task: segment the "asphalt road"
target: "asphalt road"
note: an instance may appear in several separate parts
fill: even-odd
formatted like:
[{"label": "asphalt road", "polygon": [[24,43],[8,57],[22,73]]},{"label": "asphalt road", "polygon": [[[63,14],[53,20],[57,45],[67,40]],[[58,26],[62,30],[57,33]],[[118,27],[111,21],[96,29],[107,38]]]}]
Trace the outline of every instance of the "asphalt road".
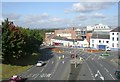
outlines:
[{"label": "asphalt road", "polygon": [[[35,65],[31,68],[26,71],[19,76],[21,76],[25,78],[27,78],[27,80],[67,80],[67,79],[69,75],[70,68],[70,64],[69,59],[70,61],[69,57],[70,58],[68,54],[67,56],[67,52],[63,53],[56,53],[54,52],[50,53],[47,51],[49,53],[44,54],[43,58],[39,60],[45,61],[43,62],[47,63],[43,66],[41,67],[36,67],[36,65]],[[59,59],[60,56],[61,58],[64,54],[64,58],[63,59]]]},{"label": "asphalt road", "polygon": [[[100,55],[105,52],[93,53],[88,53],[83,50],[71,48],[63,48],[61,47],[60,49],[64,50],[64,53],[56,53],[54,52],[50,53],[47,51],[45,51],[49,53],[45,53],[44,57],[41,59],[39,59],[43,61],[47,64],[41,67],[36,67],[36,65],[34,65],[34,66],[23,73],[20,75],[23,77],[28,79],[26,80],[68,80],[70,75],[71,67],[70,62],[71,58],[70,57],[71,53],[76,53],[78,55],[78,59],[80,55],[80,57],[84,58],[83,62],[80,68],[79,67],[79,72],[78,76],[76,80],[117,80],[114,74],[115,70],[116,69],[118,68],[118,64],[114,62],[113,63],[113,59],[118,57],[118,53],[116,52],[110,52],[111,55],[109,56],[100,56]],[[59,59],[60,56],[61,58],[64,54],[64,58],[63,59]],[[75,80],[74,78],[73,80]]]}]

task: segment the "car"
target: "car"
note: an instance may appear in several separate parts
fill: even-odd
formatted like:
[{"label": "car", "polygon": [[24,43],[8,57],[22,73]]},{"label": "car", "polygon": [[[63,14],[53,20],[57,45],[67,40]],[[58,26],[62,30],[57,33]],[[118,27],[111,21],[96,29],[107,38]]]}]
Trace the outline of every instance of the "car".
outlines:
[{"label": "car", "polygon": [[102,56],[110,56],[110,54],[106,53],[102,54],[100,55]]},{"label": "car", "polygon": [[13,75],[8,81],[9,82],[23,82],[23,78],[22,77],[17,75]]},{"label": "car", "polygon": [[116,69],[115,74],[116,78],[119,79],[120,79],[120,69]]},{"label": "car", "polygon": [[38,61],[36,65],[38,67],[40,67],[44,65],[45,63],[42,61]]}]

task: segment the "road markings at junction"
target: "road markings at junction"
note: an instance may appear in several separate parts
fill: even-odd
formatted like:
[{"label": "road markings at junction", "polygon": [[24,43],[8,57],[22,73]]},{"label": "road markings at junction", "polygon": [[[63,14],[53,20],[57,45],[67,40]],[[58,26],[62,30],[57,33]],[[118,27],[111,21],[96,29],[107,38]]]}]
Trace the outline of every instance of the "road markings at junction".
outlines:
[{"label": "road markings at junction", "polygon": [[36,76],[36,74],[33,74],[32,77]]},{"label": "road markings at junction", "polygon": [[115,79],[112,75],[111,73],[110,76],[111,76],[114,81]]},{"label": "road markings at junction", "polygon": [[33,79],[37,78],[39,75],[38,73]]},{"label": "road markings at junction", "polygon": [[54,62],[55,61],[52,61],[52,65]]},{"label": "road markings at junction", "polygon": [[109,72],[105,67],[103,68],[108,72]]},{"label": "road markings at junction", "polygon": [[98,74],[103,81],[104,79],[104,78],[100,72],[99,69],[95,75],[96,78],[98,76]]},{"label": "road markings at junction", "polygon": [[94,80],[95,80],[94,76],[90,68],[86,62],[84,63],[86,63],[89,70],[93,79]]},{"label": "road markings at junction", "polygon": [[26,76],[29,77],[33,74],[29,74],[29,75]]},{"label": "road markings at junction", "polygon": [[64,61],[61,62],[64,64]]},{"label": "road markings at junction", "polygon": [[39,72],[43,72],[44,68],[43,69]]}]

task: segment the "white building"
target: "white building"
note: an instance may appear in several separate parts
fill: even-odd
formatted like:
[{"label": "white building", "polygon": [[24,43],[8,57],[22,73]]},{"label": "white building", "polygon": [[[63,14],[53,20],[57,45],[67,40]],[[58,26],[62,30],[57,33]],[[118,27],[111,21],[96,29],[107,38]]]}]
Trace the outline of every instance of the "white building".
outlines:
[{"label": "white building", "polygon": [[120,48],[120,27],[119,27],[117,28],[116,28],[111,31],[110,32],[110,45],[111,49],[116,49]]},{"label": "white building", "polygon": [[81,48],[85,47],[88,47],[89,45],[89,44],[86,39],[82,40],[84,39],[68,39],[61,37],[55,36],[57,37],[52,38],[51,41],[51,45],[60,46],[73,47],[71,46],[83,47]]},{"label": "white building", "polygon": [[108,33],[104,34],[100,32],[101,33],[96,32],[98,33],[93,33],[93,34],[90,40],[90,47],[93,48],[101,50],[105,50],[107,48],[105,47],[110,47],[110,44],[108,43],[110,43],[109,39],[110,37]]},{"label": "white building", "polygon": [[106,32],[110,32],[111,30],[111,28],[109,26],[101,24],[97,24],[93,26],[87,26],[87,31],[93,31],[98,32],[96,31],[101,32],[99,31]]}]

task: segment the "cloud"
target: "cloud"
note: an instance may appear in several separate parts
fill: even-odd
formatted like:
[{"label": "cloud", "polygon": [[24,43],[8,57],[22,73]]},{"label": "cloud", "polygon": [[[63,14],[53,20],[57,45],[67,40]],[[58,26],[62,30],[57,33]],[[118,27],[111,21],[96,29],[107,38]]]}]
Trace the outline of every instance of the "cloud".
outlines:
[{"label": "cloud", "polygon": [[96,13],[91,17],[98,18],[106,18],[106,16],[101,13]]},{"label": "cloud", "polygon": [[95,11],[109,8],[115,3],[110,2],[108,3],[101,2],[99,3],[92,2],[94,3],[75,3],[73,4],[71,9],[64,10],[66,11],[64,12],[82,12],[82,13]]},{"label": "cloud", "polygon": [[78,16],[76,16],[76,19],[79,21],[83,21],[87,20],[87,15],[82,13]]},{"label": "cloud", "polygon": [[8,13],[10,14],[6,13],[3,13],[2,16],[5,20],[7,18],[12,21],[19,20],[22,15],[13,13]]}]

